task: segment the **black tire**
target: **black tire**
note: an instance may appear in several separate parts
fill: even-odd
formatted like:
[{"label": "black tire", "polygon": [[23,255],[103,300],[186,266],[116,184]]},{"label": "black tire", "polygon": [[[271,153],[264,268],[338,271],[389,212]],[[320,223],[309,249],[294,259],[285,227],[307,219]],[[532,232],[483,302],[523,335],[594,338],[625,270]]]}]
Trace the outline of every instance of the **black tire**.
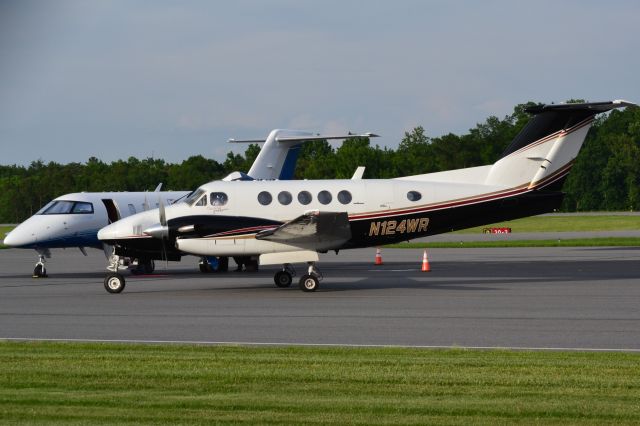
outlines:
[{"label": "black tire", "polygon": [[259,268],[258,260],[256,259],[249,259],[245,264],[245,270],[248,272],[257,272]]},{"label": "black tire", "polygon": [[228,271],[229,261],[229,257],[219,257],[218,260],[218,266],[217,271],[220,272],[226,272]]},{"label": "black tire", "polygon": [[143,270],[145,274],[151,274],[154,272],[155,268],[155,264],[154,260],[150,259],[150,260],[144,262],[143,266]]},{"label": "black tire", "polygon": [[125,287],[125,278],[121,274],[115,273],[110,273],[105,277],[104,282],[104,286],[108,293],[113,293],[113,294],[122,292]]},{"label": "black tire", "polygon": [[284,288],[290,287],[292,283],[292,277],[290,273],[286,271],[279,271],[275,274],[274,279],[274,281],[277,287]]},{"label": "black tire", "polygon": [[208,262],[205,262],[203,261],[199,263],[199,269],[201,273],[209,273],[211,272],[211,268]]},{"label": "black tire", "polygon": [[300,278],[299,285],[300,289],[305,292],[313,292],[317,290],[319,286],[319,282],[317,278],[313,275],[305,274]]},{"label": "black tire", "polygon": [[33,277],[40,278],[42,278],[47,277],[46,270],[46,269],[43,264],[39,264],[34,268]]}]

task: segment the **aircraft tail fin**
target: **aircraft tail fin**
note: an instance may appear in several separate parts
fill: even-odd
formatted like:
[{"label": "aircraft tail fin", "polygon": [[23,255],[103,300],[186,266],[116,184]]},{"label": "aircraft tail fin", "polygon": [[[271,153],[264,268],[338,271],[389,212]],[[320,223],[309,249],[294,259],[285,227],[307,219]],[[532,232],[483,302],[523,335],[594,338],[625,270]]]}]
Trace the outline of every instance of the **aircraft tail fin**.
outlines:
[{"label": "aircraft tail fin", "polygon": [[514,139],[497,162],[492,165],[485,182],[490,185],[525,186],[531,189],[549,188],[553,184],[563,183],[586,137],[587,133],[597,114],[617,108],[636,105],[632,103],[620,100],[604,102],[548,105],[539,105],[526,110],[534,116]]}]

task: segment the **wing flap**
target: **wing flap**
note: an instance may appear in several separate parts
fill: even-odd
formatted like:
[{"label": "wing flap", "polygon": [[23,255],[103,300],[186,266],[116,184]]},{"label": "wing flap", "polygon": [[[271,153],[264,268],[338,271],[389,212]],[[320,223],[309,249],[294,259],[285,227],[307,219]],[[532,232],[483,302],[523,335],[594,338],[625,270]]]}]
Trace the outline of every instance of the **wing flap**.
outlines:
[{"label": "wing flap", "polygon": [[324,250],[331,249],[345,242],[351,238],[351,231],[347,212],[328,212],[312,211],[304,214],[273,229],[261,231],[256,235],[255,239],[277,242],[317,250]]}]

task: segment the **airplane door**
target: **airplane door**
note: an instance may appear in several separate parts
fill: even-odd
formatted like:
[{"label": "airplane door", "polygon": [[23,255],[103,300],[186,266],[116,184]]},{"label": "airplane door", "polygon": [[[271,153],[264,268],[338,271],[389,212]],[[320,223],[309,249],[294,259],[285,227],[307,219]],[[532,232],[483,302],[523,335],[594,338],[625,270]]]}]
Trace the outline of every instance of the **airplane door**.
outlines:
[{"label": "airplane door", "polygon": [[104,204],[107,211],[108,219],[108,224],[118,221],[121,217],[119,210],[114,200],[110,199],[102,199],[103,204]]}]

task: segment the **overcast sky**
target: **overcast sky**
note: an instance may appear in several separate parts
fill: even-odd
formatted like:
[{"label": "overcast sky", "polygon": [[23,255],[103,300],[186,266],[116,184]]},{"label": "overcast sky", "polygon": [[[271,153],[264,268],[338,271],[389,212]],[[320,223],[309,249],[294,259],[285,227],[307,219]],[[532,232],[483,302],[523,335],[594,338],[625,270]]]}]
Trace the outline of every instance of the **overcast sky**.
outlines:
[{"label": "overcast sky", "polygon": [[421,124],[430,136],[465,132],[492,114],[503,118],[516,104],[528,101],[559,102],[572,98],[640,101],[640,1],[300,1],[61,1],[1,0],[0,9],[0,164],[28,164],[32,161],[85,162],[91,155],[107,161],[134,156],[142,158],[152,156],[176,163],[198,153],[221,161],[231,148],[243,153],[244,147],[229,146],[227,138],[263,138],[271,128],[297,128],[322,132],[371,131],[381,134],[377,143],[395,148],[405,132]]}]

